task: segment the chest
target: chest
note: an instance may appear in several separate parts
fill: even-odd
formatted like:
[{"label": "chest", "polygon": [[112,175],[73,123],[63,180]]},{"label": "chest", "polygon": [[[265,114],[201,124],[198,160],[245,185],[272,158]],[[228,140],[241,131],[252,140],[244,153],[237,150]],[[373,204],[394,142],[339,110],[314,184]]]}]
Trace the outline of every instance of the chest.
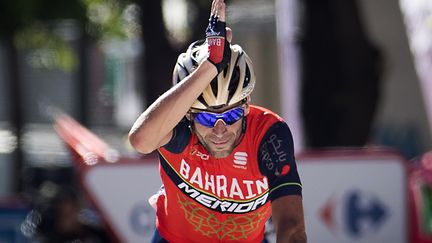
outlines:
[{"label": "chest", "polygon": [[256,150],[244,143],[236,147],[230,155],[224,158],[215,158],[209,155],[207,151],[199,144],[190,146],[181,154],[168,154],[163,155],[165,175],[165,180],[172,180],[175,176],[178,187],[185,187],[185,190],[192,189],[201,191],[221,199],[244,200],[249,200],[260,196],[267,192],[269,187],[267,179],[258,172]]}]

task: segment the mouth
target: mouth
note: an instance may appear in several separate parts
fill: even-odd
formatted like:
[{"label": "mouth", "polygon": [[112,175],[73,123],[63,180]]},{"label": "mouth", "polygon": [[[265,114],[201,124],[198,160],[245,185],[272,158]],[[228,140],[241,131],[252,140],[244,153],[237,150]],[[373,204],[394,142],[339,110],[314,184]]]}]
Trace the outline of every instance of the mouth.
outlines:
[{"label": "mouth", "polygon": [[223,145],[228,143],[229,141],[229,139],[227,139],[225,140],[216,141],[212,140],[211,142],[216,145]]}]

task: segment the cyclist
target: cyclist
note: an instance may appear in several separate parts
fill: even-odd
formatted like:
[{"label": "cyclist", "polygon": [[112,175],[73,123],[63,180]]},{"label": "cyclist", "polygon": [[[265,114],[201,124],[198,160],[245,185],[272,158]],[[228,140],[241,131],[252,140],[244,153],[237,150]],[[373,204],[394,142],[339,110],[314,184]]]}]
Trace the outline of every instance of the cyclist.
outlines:
[{"label": "cyclist", "polygon": [[156,209],[156,229],[152,242],[263,242],[266,222],[271,215],[278,242],[306,242],[306,237],[301,193],[302,187],[295,162],[292,136],[288,126],[281,117],[267,109],[250,104],[250,95],[255,85],[255,76],[252,63],[248,56],[239,45],[231,45],[231,30],[225,25],[225,3],[221,0],[213,0],[210,19],[206,32],[206,40],[193,42],[186,51],[179,56],[173,74],[173,87],[162,95],[141,114],[132,127],[129,136],[130,142],[136,150],[142,153],[150,153],[157,149],[160,161],[160,175],[164,186],[150,201]]}]

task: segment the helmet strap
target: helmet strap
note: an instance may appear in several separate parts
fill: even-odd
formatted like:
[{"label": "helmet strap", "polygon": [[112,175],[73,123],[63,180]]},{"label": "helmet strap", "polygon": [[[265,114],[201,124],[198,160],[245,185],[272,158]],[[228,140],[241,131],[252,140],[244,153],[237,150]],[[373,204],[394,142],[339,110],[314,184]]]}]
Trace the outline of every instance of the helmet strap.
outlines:
[{"label": "helmet strap", "polygon": [[247,122],[246,121],[247,117],[245,116],[243,116],[242,121],[242,125],[241,132],[243,135],[246,131]]}]

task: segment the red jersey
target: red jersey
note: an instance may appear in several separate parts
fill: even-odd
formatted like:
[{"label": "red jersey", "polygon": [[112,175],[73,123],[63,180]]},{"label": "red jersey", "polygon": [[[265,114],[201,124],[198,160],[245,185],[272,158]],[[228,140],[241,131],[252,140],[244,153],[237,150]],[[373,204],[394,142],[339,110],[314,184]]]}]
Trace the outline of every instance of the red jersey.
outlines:
[{"label": "red jersey", "polygon": [[173,131],[173,136],[170,142],[158,150],[160,158],[160,173],[164,188],[158,195],[156,202],[156,226],[162,237],[170,242],[178,243],[205,242],[261,242],[264,236],[265,224],[271,215],[271,201],[283,195],[301,194],[301,185],[294,158],[292,137],[288,127],[278,115],[266,109],[251,105],[249,114],[243,119],[244,136],[229,156],[222,158],[213,158],[200,143],[197,137],[189,128],[189,122],[185,119],[179,123]]}]

